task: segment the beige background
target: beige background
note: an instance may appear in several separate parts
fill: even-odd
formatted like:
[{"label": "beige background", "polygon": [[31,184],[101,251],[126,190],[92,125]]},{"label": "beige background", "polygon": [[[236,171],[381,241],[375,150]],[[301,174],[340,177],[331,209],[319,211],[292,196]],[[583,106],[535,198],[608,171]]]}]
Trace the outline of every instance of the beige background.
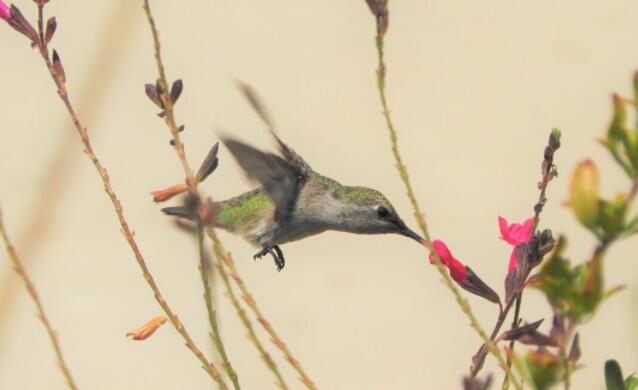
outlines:
[{"label": "beige background", "polygon": [[[543,147],[552,126],[563,129],[563,145],[557,159],[560,176],[551,186],[541,226],[570,235],[569,257],[580,263],[595,243],[561,204],[567,197],[570,173],[579,160],[591,156],[604,172],[602,183],[605,196],[628,188],[627,180],[595,140],[603,135],[610,118],[610,92],[631,93],[631,75],[638,67],[638,4],[634,1],[412,1],[392,1],[390,29],[387,37],[388,93],[406,162],[435,237],[444,238],[457,256],[500,292],[510,248],[498,239],[497,214],[518,221],[532,214]],[[8,226],[22,250],[81,389],[211,389],[210,381],[171,327],[164,327],[147,342],[131,342],[123,334],[160,313],[117,226],[113,212],[92,167],[84,157],[60,102],[41,62],[22,38],[5,26],[0,27],[2,58],[0,197]],[[233,85],[235,77],[255,85],[272,110],[282,137],[322,173],[348,184],[366,185],[382,190],[413,226],[404,190],[394,169],[374,81],[373,19],[363,1],[205,1],[153,1],[161,32],[169,78],[184,78],[185,91],[177,107],[178,120],[187,124],[184,138],[191,161],[197,166],[215,139],[214,129],[224,129],[254,143],[266,145],[266,132]],[[283,247],[289,263],[283,272],[277,274],[271,261],[252,262],[253,248],[238,238],[222,235],[264,311],[321,389],[457,389],[479,341],[419,246],[399,236],[360,237],[329,233]],[[203,347],[209,350],[193,241],[175,230],[147,193],[182,180],[182,171],[168,143],[169,136],[143,92],[143,84],[156,79],[151,40],[139,1],[56,1],[47,7],[60,23],[53,43],[63,58],[72,97],[79,106],[83,89],[91,101],[80,112],[92,134],[95,150],[108,168],[146,258],[166,297]],[[615,356],[628,374],[637,369],[638,239],[614,245],[606,264],[608,285],[629,284],[629,288],[604,305],[593,321],[582,327],[583,370],[574,377],[574,389],[601,389],[603,360]],[[58,389],[65,388],[30,300],[20,284],[10,309],[4,299],[0,337],[0,389]],[[227,348],[245,389],[274,389],[273,380],[247,339],[227,300],[220,295],[220,315]],[[202,188],[217,198],[229,197],[249,188],[224,149],[219,169]],[[42,215],[51,226],[21,240],[40,196],[52,196],[63,186],[62,196]],[[42,184],[59,144],[68,144],[69,164],[61,167],[54,183]],[[524,318],[532,321],[548,315],[546,304],[536,291],[525,297]],[[469,298],[482,324],[491,329],[497,308],[475,297]],[[293,389],[302,388],[276,350],[272,350]],[[33,1],[15,0],[28,17],[34,18]],[[110,35],[107,61],[99,59],[106,30]],[[11,269],[1,254],[0,284]],[[114,12],[120,12],[114,29],[107,27]],[[484,369],[502,378],[492,362]]]}]

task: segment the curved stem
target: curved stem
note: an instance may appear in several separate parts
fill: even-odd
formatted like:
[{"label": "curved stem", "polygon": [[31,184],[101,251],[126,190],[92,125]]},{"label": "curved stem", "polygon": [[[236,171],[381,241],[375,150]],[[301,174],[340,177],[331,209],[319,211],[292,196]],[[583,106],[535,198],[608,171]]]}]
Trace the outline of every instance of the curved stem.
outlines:
[{"label": "curved stem", "polygon": [[14,267],[15,272],[21,277],[30,296],[36,307],[38,317],[44,325],[54,351],[60,369],[70,390],[76,390],[77,387],[63,356],[61,348],[56,334],[46,314],[42,303],[39,297],[35,286],[28,275],[17,253],[10,240],[5,228],[2,217],[2,212],[0,209],[0,235],[5,243],[6,251]]},{"label": "curved stem", "polygon": [[[223,390],[227,389],[216,367],[208,361],[201,351],[195,344],[181,321],[174,313],[164,298],[147,266],[146,262],[141,252],[125,217],[121,203],[110,182],[110,178],[106,169],[93,151],[88,131],[81,123],[69,98],[64,79],[58,72],[50,59],[47,44],[44,39],[40,39],[38,46],[39,51],[57,89],[58,95],[64,104],[84,147],[84,152],[94,166],[103,183],[104,189],[112,203],[124,236],[131,249],[147,283],[153,292],[155,298],[175,328],[184,340],[186,345],[200,361],[204,369],[219,386]],[[43,18],[42,5],[39,5],[38,20],[39,35],[43,37]]]},{"label": "curved stem", "polygon": [[[194,177],[192,169],[186,157],[184,145],[180,139],[179,128],[176,122],[173,107],[174,103],[170,96],[169,88],[161,53],[161,44],[158,31],[151,11],[149,1],[144,0],[144,9],[151,31],[153,38],[156,63],[159,76],[160,94],[165,111],[164,122],[170,131],[173,138],[172,144],[175,149],[184,171],[189,193],[199,201],[198,188],[198,182]],[[200,265],[199,269],[204,291],[204,298],[209,320],[213,342],[222,359],[223,366],[235,389],[239,390],[240,387],[237,374],[228,358],[217,324],[216,313],[214,309],[209,277],[211,270],[209,265],[205,258],[204,247],[204,226],[198,215],[197,232]]]},{"label": "curved stem", "polygon": [[[399,151],[397,134],[390,113],[385,92],[386,82],[386,67],[384,59],[384,45],[383,34],[380,28],[377,28],[376,45],[378,58],[377,81],[377,85],[383,109],[383,113],[389,133],[392,151],[396,164],[397,169],[406,189],[407,195],[412,205],[415,218],[424,237],[424,245],[436,259],[435,264],[439,272],[444,279],[444,283],[453,294],[461,309],[470,321],[471,326],[479,335],[486,345],[490,353],[492,353],[498,361],[500,366],[508,373],[512,370],[507,364],[500,351],[479,324],[467,300],[461,294],[446,271],[436,251],[432,251],[432,242],[426,221],[415,195],[408,173],[407,168],[403,162]],[[515,384],[518,390],[521,388],[519,383],[515,380]]]},{"label": "curved stem", "polygon": [[[263,361],[276,378],[280,389],[287,390],[288,388],[276,364],[267,351],[259,339],[250,320],[245,311],[242,307],[240,302],[237,298],[230,284],[230,279],[224,264],[228,267],[228,264],[234,262],[228,253],[225,252],[220,242],[212,228],[207,228],[207,233],[213,242],[213,251],[219,260],[215,265],[219,273],[226,288],[227,295],[248,333],[249,338],[260,354]],[[236,274],[232,274],[233,278],[237,278]]]},{"label": "curved stem", "polygon": [[[61,118],[61,122],[56,125],[57,145],[51,154],[45,165],[45,170],[34,194],[34,199],[27,208],[30,212],[24,228],[16,235],[15,242],[20,249],[25,265],[38,264],[39,256],[34,256],[51,230],[56,212],[71,189],[70,181],[73,176],[75,153],[75,134],[68,130],[68,118]],[[110,16],[101,34],[94,54],[82,81],[77,106],[79,110],[87,120],[97,122],[102,110],[104,98],[115,84],[113,80],[117,73],[112,69],[113,65],[112,58],[124,58],[134,39],[132,39],[138,24],[131,22],[134,8],[128,0],[120,0]],[[9,321],[13,318],[10,313],[14,305],[18,283],[11,273],[4,273],[0,278],[0,345],[5,338]]]},{"label": "curved stem", "polygon": [[317,387],[307,374],[299,361],[294,357],[285,343],[279,336],[266,318],[265,318],[252,295],[238,272],[232,259],[226,251],[214,232],[214,230],[210,230],[210,236],[213,241],[216,255],[222,259],[224,264],[228,267],[231,277],[235,282],[242,294],[245,302],[257,318],[258,321],[271,338],[272,343],[282,352],[287,360],[299,375],[302,383],[310,390],[317,390]]}]

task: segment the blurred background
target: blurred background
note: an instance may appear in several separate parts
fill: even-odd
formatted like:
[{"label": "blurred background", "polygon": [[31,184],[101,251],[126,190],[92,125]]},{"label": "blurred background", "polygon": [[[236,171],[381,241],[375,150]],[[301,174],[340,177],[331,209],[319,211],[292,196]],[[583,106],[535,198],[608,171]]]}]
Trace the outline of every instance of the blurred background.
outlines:
[{"label": "blurred background", "polygon": [[[602,137],[611,118],[611,91],[632,96],[631,78],[638,65],[638,3],[631,1],[490,1],[390,1],[390,28],[386,38],[388,96],[405,161],[434,236],[445,240],[455,255],[501,293],[511,247],[499,239],[497,215],[519,222],[532,215],[543,150],[552,126],[563,129],[563,145],[557,156],[559,178],[551,183],[541,226],[571,237],[567,255],[575,262],[586,260],[596,242],[561,203],[568,198],[569,177],[576,163],[590,156],[601,169],[603,194],[608,197],[630,188],[625,176],[595,139]],[[197,167],[221,129],[258,146],[271,146],[263,126],[234,86],[235,78],[253,84],[268,105],[283,138],[317,170],[346,184],[371,186],[384,192],[414,228],[410,207],[394,166],[375,82],[374,21],[364,1],[191,1],[152,1],[161,36],[169,79],[183,78],[185,87],[176,111],[189,159]],[[0,200],[9,230],[37,286],[79,387],[90,389],[206,389],[214,386],[170,325],[143,342],[129,341],[124,334],[161,313],[140,273],[93,167],[82,154],[82,148],[43,64],[24,39],[7,26],[0,26],[2,57]],[[279,274],[270,259],[253,262],[254,247],[223,232],[221,237],[264,312],[320,389],[456,389],[480,343],[421,247],[399,236],[356,236],[333,232],[283,246],[288,266]],[[137,239],[163,293],[203,349],[210,350],[194,239],[174,228],[148,193],[183,180],[182,168],[168,143],[169,135],[142,87],[156,78],[151,35],[139,1],[56,1],[46,7],[59,20],[53,44],[63,60],[71,96],[92,137],[95,151],[107,167]],[[617,243],[606,257],[606,286],[626,284],[628,288],[608,301],[580,333],[584,368],[574,375],[574,389],[602,389],[604,360],[616,357],[627,374],[638,369],[638,238]],[[63,389],[64,383],[33,305],[3,252],[0,261],[0,389]],[[219,317],[228,352],[245,389],[274,389],[274,379],[258,357],[228,301],[219,293]],[[251,189],[224,148],[219,168],[201,189],[218,200]],[[550,314],[542,295],[535,291],[525,295],[522,318],[532,321]],[[469,300],[484,328],[493,328],[497,307],[471,295]],[[258,329],[293,389],[302,388],[294,373]],[[33,1],[14,0],[26,16],[35,21]],[[483,373],[496,372],[498,388],[502,376],[490,357]]]}]

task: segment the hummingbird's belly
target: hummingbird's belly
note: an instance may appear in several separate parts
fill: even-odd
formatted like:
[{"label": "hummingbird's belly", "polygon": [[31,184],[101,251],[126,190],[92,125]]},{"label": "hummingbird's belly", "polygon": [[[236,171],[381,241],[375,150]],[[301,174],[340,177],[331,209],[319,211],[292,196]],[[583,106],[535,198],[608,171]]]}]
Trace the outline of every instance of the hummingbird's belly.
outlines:
[{"label": "hummingbird's belly", "polygon": [[285,228],[281,228],[277,223],[257,223],[252,230],[245,235],[245,238],[258,246],[269,246],[283,244],[289,242],[295,241],[324,232],[327,228],[325,226],[310,222],[300,221],[296,221],[286,224]]}]

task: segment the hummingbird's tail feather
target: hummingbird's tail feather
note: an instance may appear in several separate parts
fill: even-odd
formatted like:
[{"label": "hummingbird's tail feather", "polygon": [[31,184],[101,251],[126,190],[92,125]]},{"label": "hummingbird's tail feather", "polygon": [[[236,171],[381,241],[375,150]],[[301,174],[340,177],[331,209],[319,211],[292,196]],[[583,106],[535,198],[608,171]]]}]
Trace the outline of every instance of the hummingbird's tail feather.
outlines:
[{"label": "hummingbird's tail feather", "polygon": [[195,220],[195,216],[193,210],[186,207],[165,207],[167,208],[162,208],[161,211],[167,215],[172,216],[183,218],[190,220]]}]

